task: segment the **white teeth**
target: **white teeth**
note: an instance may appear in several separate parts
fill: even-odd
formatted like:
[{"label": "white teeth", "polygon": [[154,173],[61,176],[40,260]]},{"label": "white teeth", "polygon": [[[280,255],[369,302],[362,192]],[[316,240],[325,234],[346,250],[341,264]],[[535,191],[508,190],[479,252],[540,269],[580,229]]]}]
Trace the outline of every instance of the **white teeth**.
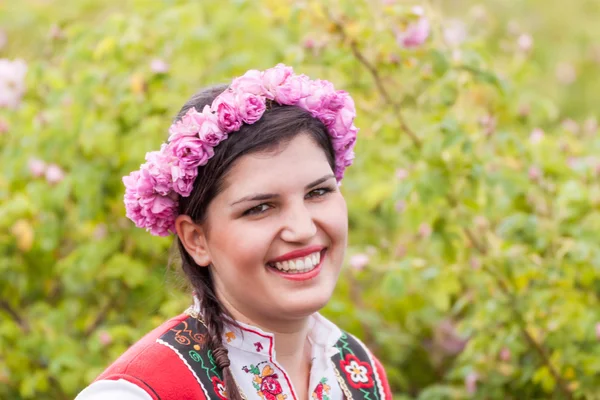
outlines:
[{"label": "white teeth", "polygon": [[291,260],[276,263],[270,265],[282,271],[294,274],[296,273],[307,272],[311,270],[320,263],[320,252],[316,252],[301,259]]},{"label": "white teeth", "polygon": [[313,268],[313,263],[311,257],[306,257],[304,261],[305,267],[305,268],[309,270]]}]

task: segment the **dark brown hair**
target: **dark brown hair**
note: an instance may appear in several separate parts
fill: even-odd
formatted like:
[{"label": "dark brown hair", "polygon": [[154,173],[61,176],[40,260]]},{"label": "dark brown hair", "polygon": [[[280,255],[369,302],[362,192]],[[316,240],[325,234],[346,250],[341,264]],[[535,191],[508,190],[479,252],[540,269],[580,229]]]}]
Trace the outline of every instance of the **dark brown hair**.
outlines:
[{"label": "dark brown hair", "polygon": [[[307,134],[322,148],[333,170],[335,170],[335,156],[327,130],[323,123],[301,108],[292,106],[283,106],[269,102],[267,109],[259,121],[251,125],[244,124],[238,132],[231,133],[227,139],[214,148],[215,153],[205,166],[200,167],[190,196],[179,200],[179,214],[187,215],[197,223],[205,222],[207,206],[223,188],[224,179],[238,158],[247,154],[277,150],[279,146],[285,145],[300,133]],[[229,400],[241,400],[241,396],[233,378],[226,349],[222,342],[222,336],[225,322],[236,325],[228,311],[220,304],[214,289],[210,266],[199,266],[187,252],[178,237],[176,240],[183,271],[201,304],[201,315],[208,330],[207,344],[212,351],[217,364],[223,371],[223,378]],[[226,84],[202,90],[194,95],[182,108],[175,119],[179,120],[192,107],[200,111],[226,89]]]}]

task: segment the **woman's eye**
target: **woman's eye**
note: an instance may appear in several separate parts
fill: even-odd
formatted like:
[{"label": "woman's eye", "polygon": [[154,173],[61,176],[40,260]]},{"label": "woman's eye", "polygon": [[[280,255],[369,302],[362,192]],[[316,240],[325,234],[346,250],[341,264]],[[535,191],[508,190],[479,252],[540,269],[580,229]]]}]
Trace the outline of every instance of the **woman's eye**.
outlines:
[{"label": "woman's eye", "polygon": [[264,203],[249,209],[246,211],[245,211],[243,215],[254,215],[262,213],[268,210],[271,207],[267,204]]},{"label": "woman's eye", "polygon": [[320,189],[315,189],[308,193],[307,196],[308,198],[321,197],[328,193],[332,191],[331,189],[327,188],[318,188]]}]

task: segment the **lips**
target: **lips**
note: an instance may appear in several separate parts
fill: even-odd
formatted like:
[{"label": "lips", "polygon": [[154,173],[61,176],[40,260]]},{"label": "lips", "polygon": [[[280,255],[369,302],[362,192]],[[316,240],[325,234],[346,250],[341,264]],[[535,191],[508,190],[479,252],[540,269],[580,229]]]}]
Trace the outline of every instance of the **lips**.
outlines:
[{"label": "lips", "polygon": [[317,252],[321,252],[326,247],[319,245],[314,245],[308,247],[290,252],[271,260],[266,263],[269,264],[274,264],[278,262],[282,262],[300,258],[305,257]]}]

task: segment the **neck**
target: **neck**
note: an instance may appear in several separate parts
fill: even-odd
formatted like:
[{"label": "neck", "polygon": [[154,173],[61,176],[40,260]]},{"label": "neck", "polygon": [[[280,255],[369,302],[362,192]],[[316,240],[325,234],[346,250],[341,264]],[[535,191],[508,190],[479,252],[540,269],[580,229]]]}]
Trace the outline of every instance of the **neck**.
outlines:
[{"label": "neck", "polygon": [[305,317],[291,320],[287,320],[268,318],[260,318],[256,316],[250,316],[239,311],[224,299],[220,299],[222,305],[228,310],[230,314],[236,321],[260,328],[262,330],[273,334],[277,360],[287,368],[298,368],[306,362],[310,362],[310,346],[307,338],[309,331],[309,317]]}]

